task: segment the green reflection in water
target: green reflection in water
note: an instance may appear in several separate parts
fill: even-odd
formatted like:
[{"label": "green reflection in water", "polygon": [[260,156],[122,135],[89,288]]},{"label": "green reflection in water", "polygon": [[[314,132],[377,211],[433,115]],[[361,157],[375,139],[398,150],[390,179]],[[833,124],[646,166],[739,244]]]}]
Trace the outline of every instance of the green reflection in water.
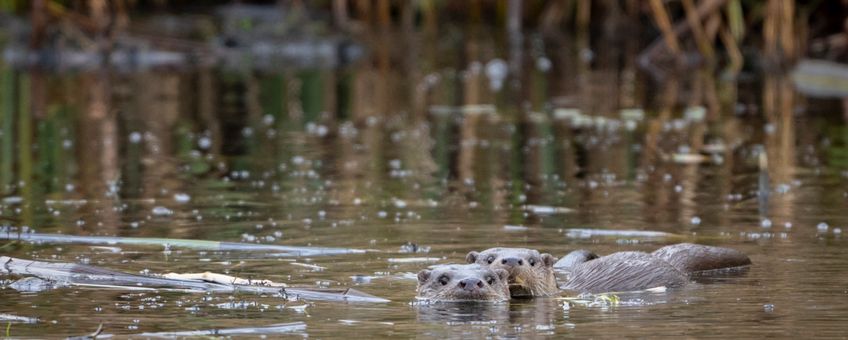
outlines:
[{"label": "green reflection in water", "polygon": [[15,72],[10,68],[4,67],[0,69],[0,193],[9,194],[11,189],[13,169],[13,150],[14,144],[13,140],[14,136],[13,130],[15,105]]}]

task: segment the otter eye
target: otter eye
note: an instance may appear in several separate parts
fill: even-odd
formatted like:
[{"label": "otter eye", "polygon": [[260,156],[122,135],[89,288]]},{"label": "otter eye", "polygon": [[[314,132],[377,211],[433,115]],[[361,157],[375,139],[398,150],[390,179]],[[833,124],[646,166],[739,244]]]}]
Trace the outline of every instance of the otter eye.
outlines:
[{"label": "otter eye", "polygon": [[535,266],[536,262],[536,259],[534,258],[530,258],[528,261],[531,266]]},{"label": "otter eye", "polygon": [[495,258],[494,256],[489,256],[487,259],[487,263],[490,264],[492,264],[494,262]]},{"label": "otter eye", "polygon": [[495,280],[494,277],[490,276],[489,275],[486,279],[486,282],[490,285],[494,284]]},{"label": "otter eye", "polygon": [[439,283],[443,285],[447,285],[448,284],[450,280],[447,276],[444,275],[439,278]]}]

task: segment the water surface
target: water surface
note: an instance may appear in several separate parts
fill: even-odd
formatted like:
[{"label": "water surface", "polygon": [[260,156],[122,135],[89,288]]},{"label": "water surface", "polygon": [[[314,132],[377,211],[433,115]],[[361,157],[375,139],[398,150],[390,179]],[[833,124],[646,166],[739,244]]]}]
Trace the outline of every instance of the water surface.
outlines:
[{"label": "water surface", "polygon": [[[503,47],[485,37],[420,43],[431,48],[412,51],[381,42],[360,62],[330,69],[231,70],[227,69],[49,72],[2,68],[3,109],[0,113],[0,225],[43,233],[170,238],[368,249],[366,254],[291,258],[253,252],[224,252],[121,245],[109,246],[0,242],[0,254],[15,257],[88,264],[135,273],[211,271],[311,287],[351,287],[392,301],[382,304],[288,301],[273,296],[134,292],[74,287],[32,294],[0,288],[0,313],[37,319],[36,323],[3,322],[12,337],[50,337],[89,334],[103,322],[105,333],[116,334],[262,326],[303,321],[306,327],[287,334],[318,337],[360,334],[391,338],[461,336],[521,337],[535,335],[587,337],[715,336],[720,337],[818,336],[837,337],[846,335],[848,250],[843,232],[848,226],[848,130],[839,101],[808,98],[796,92],[787,75],[748,74],[734,82],[714,71],[700,71],[656,80],[636,69],[633,56],[599,55],[593,63],[580,62],[578,50],[530,36],[525,53],[506,66]],[[496,246],[536,248],[559,257],[581,247],[603,254],[628,250],[650,250],[681,241],[731,247],[749,254],[754,264],[745,275],[710,280],[667,292],[622,294],[620,303],[576,304],[548,297],[496,305],[422,305],[414,303],[415,273],[431,264],[462,262],[467,252]],[[514,70],[499,89],[486,69],[510,66]],[[408,241],[418,245],[419,253],[403,252]],[[631,230],[669,233],[665,235],[614,232]]]}]

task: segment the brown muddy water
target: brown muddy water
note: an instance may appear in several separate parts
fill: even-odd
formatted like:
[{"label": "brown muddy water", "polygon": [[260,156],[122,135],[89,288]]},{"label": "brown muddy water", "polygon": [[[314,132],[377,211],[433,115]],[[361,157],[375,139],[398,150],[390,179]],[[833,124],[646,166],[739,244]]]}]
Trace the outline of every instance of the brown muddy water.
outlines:
[{"label": "brown muddy water", "polygon": [[[3,68],[0,156],[0,223],[6,231],[184,239],[368,249],[369,253],[291,258],[250,251],[205,251],[158,246],[64,244],[36,244],[0,240],[0,255],[94,265],[133,273],[214,272],[310,287],[351,287],[392,301],[387,303],[288,301],[276,296],[151,292],[75,287],[23,294],[7,286],[17,277],[0,276],[0,335],[14,337],[53,337],[90,334],[102,323],[104,334],[123,336],[142,333],[256,328],[297,321],[296,327],[267,335],[316,338],[366,336],[384,338],[569,336],[574,337],[844,337],[848,332],[848,239],[848,126],[839,100],[810,98],[796,92],[788,75],[746,73],[735,82],[715,71],[697,71],[656,80],[637,71],[632,56],[596,54],[590,62],[586,51],[546,46],[541,39],[529,38],[525,52],[511,55],[513,63],[493,61],[504,54],[486,39],[398,48],[380,43],[361,61],[333,69],[177,69],[130,72],[112,70],[52,72]],[[602,254],[627,250],[647,250],[684,241],[731,247],[749,254],[754,264],[743,276],[719,278],[664,292],[618,294],[618,302],[587,297],[588,302],[543,298],[499,304],[415,304],[415,273],[431,264],[462,262],[467,252],[495,246],[536,248],[558,256],[583,247]]]}]

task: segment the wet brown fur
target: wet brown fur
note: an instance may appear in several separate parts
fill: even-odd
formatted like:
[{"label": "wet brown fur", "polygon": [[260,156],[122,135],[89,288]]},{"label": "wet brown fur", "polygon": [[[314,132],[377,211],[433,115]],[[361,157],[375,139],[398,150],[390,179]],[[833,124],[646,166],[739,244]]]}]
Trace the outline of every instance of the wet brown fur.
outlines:
[{"label": "wet brown fur", "polygon": [[752,264],[747,255],[737,250],[728,248],[710,246],[687,243],[681,243],[663,247],[650,254],[664,260],[682,272],[692,274],[699,272],[746,266]]},{"label": "wet brown fur", "polygon": [[[417,298],[433,301],[485,301],[494,302],[507,301],[510,297],[508,285],[508,272],[501,270],[473,264],[458,265],[454,264],[436,266],[420,271],[418,276]],[[460,283],[465,279],[479,280],[480,288],[466,289]]]},{"label": "wet brown fur", "polygon": [[[671,288],[685,285],[693,276],[716,270],[742,268],[751,264],[750,259],[743,253],[733,249],[685,243],[681,243],[660,248],[652,253],[636,252],[620,252],[597,258],[593,253],[582,250],[573,251],[575,261],[565,261],[561,267],[569,271],[569,280],[561,287],[565,289],[592,293],[641,290],[663,286]],[[572,258],[571,254],[565,258]]]},{"label": "wet brown fur", "polygon": [[466,257],[467,262],[498,269],[506,270],[509,274],[510,292],[512,297],[549,296],[559,293],[553,268],[556,258],[548,254],[544,254],[532,249],[518,248],[491,248],[481,252],[471,251]]},{"label": "wet brown fur", "polygon": [[688,276],[663,260],[645,252],[618,252],[576,265],[571,270],[568,281],[563,285],[563,289],[592,293],[634,291],[663,286],[671,288],[681,286],[688,282]]}]

